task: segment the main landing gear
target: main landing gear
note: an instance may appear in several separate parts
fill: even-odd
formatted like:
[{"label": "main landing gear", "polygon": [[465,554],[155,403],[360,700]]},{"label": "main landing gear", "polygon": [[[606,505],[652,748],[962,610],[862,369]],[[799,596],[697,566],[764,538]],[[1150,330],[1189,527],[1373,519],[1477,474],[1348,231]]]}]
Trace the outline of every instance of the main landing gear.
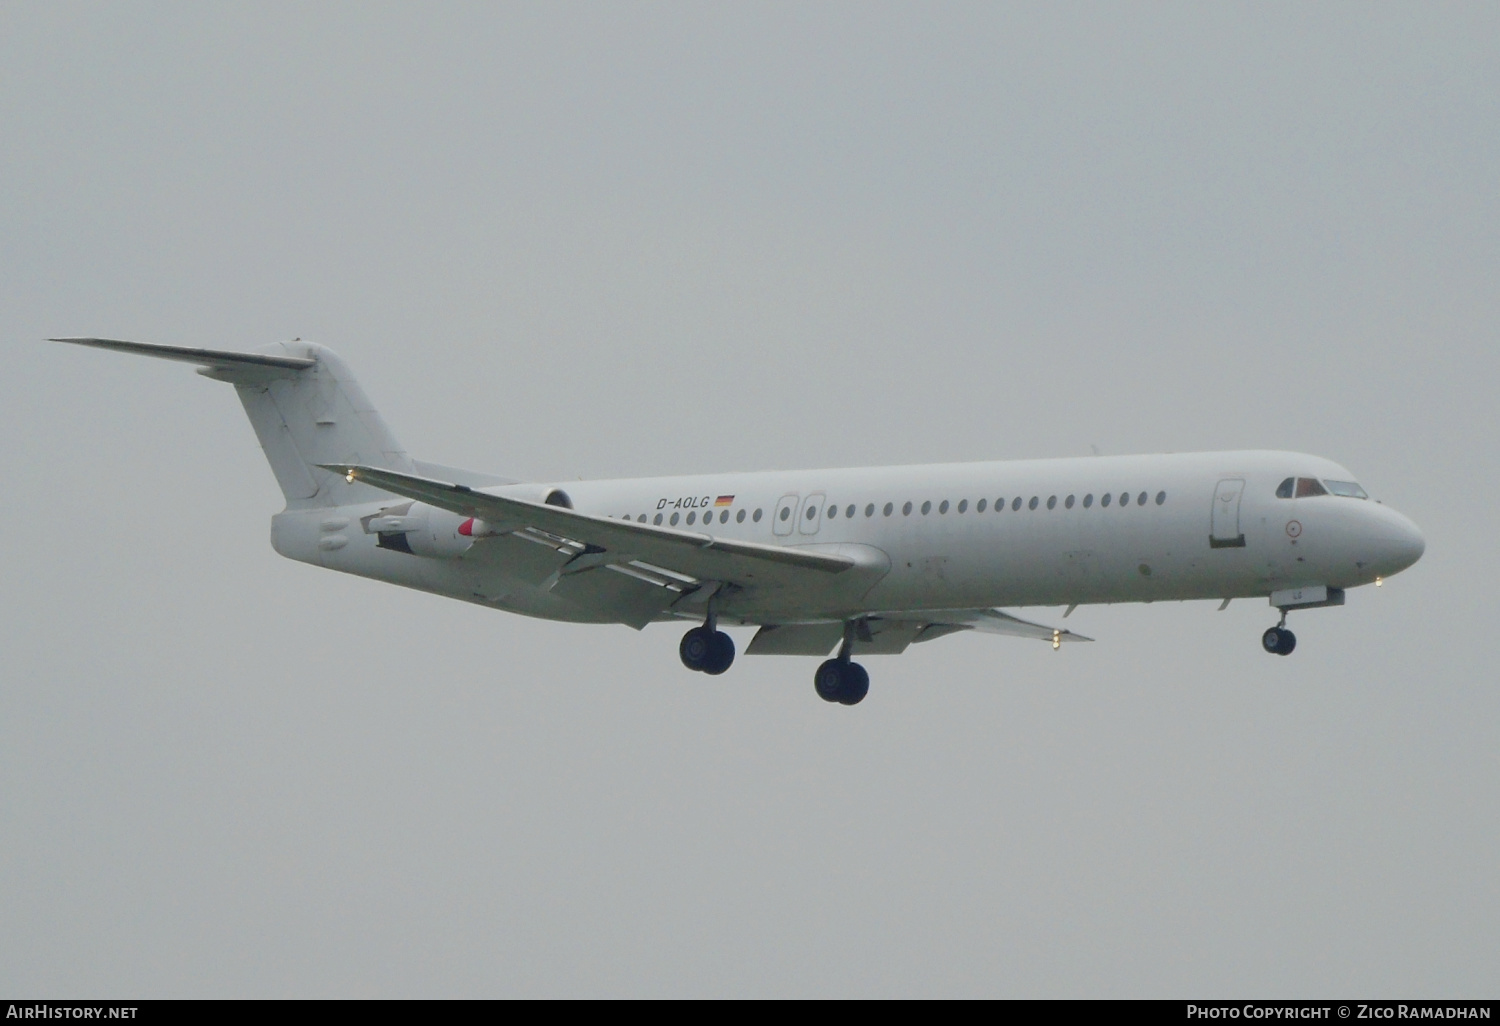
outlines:
[{"label": "main landing gear", "polygon": [[682,662],[688,669],[713,675],[721,674],[729,669],[735,657],[735,648],[732,638],[724,632],[701,625],[686,632],[680,643],[679,652]]},{"label": "main landing gear", "polygon": [[691,670],[712,675],[722,674],[729,669],[735,659],[735,647],[732,639],[728,634],[717,629],[717,611],[711,598],[703,625],[687,631],[679,644],[679,654],[684,666]]},{"label": "main landing gear", "polygon": [[850,661],[855,624],[851,622],[846,624],[844,639],[837,657],[827,660],[818,667],[814,677],[815,691],[824,701],[852,706],[857,704],[865,698],[869,690],[869,675],[861,665]]},{"label": "main landing gear", "polygon": [[1278,625],[1268,629],[1262,634],[1262,646],[1266,652],[1283,656],[1291,654],[1296,645],[1296,636],[1285,627],[1286,615],[1284,609]]}]

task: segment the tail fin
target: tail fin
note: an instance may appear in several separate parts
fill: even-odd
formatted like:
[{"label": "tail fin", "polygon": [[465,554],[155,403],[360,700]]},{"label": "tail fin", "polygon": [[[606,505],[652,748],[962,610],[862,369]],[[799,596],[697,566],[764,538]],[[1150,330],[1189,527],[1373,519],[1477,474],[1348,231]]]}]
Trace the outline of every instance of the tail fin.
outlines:
[{"label": "tail fin", "polygon": [[320,464],[365,464],[413,474],[416,466],[382,420],[344,362],[328,348],[300,341],[277,343],[248,354],[89,338],[67,338],[54,340],[198,364],[200,374],[234,385],[290,508],[318,508],[360,503],[388,497],[387,493],[320,468]]}]

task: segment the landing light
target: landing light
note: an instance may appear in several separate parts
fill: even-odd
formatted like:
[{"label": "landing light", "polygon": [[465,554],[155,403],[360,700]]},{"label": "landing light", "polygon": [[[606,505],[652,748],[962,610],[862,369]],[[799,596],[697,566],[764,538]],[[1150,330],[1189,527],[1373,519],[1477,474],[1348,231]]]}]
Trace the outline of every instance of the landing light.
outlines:
[{"label": "landing light", "polygon": [[1052,646],[1054,650],[1058,650],[1060,647],[1060,636],[1061,632],[1054,629],[1052,637]]},{"label": "landing light", "polygon": [[1377,576],[1374,583],[1377,588],[1381,587],[1383,583],[1383,579],[1381,577]]},{"label": "landing light", "polygon": [[352,484],[355,479],[355,473],[352,468],[347,471],[346,476],[346,481]]}]

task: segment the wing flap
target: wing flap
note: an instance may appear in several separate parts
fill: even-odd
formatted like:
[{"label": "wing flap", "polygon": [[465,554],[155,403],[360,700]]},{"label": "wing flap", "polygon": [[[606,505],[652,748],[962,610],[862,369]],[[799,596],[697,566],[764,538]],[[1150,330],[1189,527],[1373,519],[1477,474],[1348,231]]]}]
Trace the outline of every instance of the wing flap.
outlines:
[{"label": "wing flap", "polygon": [[616,620],[638,630],[642,629],[681,597],[681,592],[634,575],[622,572],[615,565],[602,565],[560,578],[553,591],[560,596],[585,607],[607,613]]},{"label": "wing flap", "polygon": [[803,624],[774,624],[761,627],[745,650],[747,655],[775,655],[826,656],[840,641],[843,634],[843,624],[835,622]]},{"label": "wing flap", "polygon": [[[862,617],[856,622],[851,654],[858,656],[899,654],[913,643],[928,641],[954,633],[969,630],[1049,641],[1057,646],[1064,642],[1089,641],[1093,640],[1068,631],[1026,621],[994,609],[952,609],[885,612]],[[775,624],[763,626],[746,649],[746,655],[827,655],[842,639],[844,627],[839,621]]]},{"label": "wing flap", "polygon": [[[977,609],[931,610],[914,613],[886,614],[911,619],[921,619],[933,627],[946,626],[971,629],[978,632],[1042,640],[1054,643],[1088,641],[1094,640],[1065,629],[1051,627],[1020,619],[998,609],[981,608]],[[929,631],[915,640],[928,640],[941,634]]]}]

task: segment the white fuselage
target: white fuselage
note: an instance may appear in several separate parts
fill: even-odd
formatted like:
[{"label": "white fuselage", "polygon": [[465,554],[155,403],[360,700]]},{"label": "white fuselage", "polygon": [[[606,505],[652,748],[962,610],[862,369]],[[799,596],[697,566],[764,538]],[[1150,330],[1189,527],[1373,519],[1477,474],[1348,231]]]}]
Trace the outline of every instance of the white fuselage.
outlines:
[{"label": "white fuselage", "polygon": [[[744,589],[726,598],[720,613],[727,621],[752,624],[844,619],[871,613],[912,610],[1260,597],[1303,586],[1352,587],[1397,573],[1422,555],[1423,538],[1411,520],[1373,500],[1331,495],[1279,499],[1277,485],[1290,477],[1354,481],[1349,471],[1323,458],[1288,452],[1242,451],[777,472],[499,486],[481,491],[568,504],[579,513],[650,523],[730,539],[780,546],[806,546],[856,559],[858,569],[817,590]],[[561,620],[600,621],[611,617],[548,588],[545,565],[529,560],[529,546],[465,538],[458,532],[464,518],[441,510],[427,511],[437,555],[421,556],[381,549],[359,520],[394,505],[390,499],[353,507],[288,511],[277,516],[272,539],[282,554],[335,569],[531,615]]]}]

